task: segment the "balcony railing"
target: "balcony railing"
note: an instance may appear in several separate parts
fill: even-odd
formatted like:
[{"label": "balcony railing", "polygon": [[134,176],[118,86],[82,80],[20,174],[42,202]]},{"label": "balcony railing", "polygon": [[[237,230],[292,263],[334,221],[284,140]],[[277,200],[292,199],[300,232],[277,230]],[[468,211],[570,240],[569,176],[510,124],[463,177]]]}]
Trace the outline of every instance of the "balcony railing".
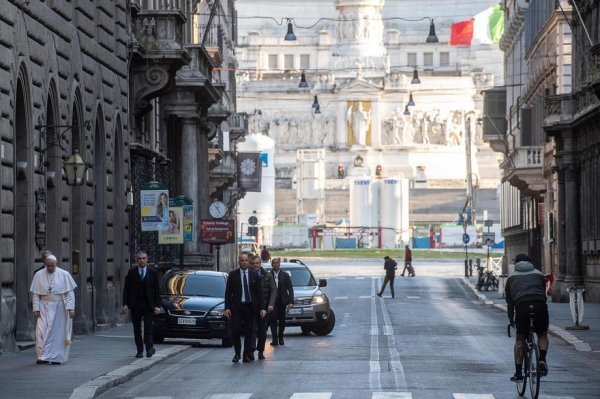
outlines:
[{"label": "balcony railing", "polygon": [[245,113],[235,113],[230,115],[227,121],[229,124],[230,140],[236,140],[243,136],[247,133],[248,129],[248,115]]},{"label": "balcony railing", "polygon": [[541,168],[543,161],[543,147],[539,146],[532,146],[530,147],[518,147],[511,155],[513,159],[514,165],[516,169],[535,168]]}]

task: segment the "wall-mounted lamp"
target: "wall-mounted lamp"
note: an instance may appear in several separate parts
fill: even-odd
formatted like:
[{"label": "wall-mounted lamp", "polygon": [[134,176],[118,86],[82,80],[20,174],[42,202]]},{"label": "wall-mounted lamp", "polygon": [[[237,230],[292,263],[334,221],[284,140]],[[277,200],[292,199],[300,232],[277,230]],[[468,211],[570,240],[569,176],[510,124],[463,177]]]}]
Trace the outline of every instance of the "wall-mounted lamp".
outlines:
[{"label": "wall-mounted lamp", "polygon": [[408,108],[408,104],[407,106],[406,104],[405,109],[403,113],[403,115],[407,116],[410,115],[410,112]]},{"label": "wall-mounted lamp", "polygon": [[80,186],[84,184],[87,170],[90,165],[85,162],[82,158],[77,150],[73,150],[72,154],[68,157],[63,166],[66,176],[66,181],[67,185],[72,186]]},{"label": "wall-mounted lamp", "polygon": [[[68,132],[73,130],[76,125],[47,125],[43,124],[43,118],[40,116],[38,123],[34,128],[40,132],[40,140],[44,141],[45,147],[40,146],[42,160],[48,148],[56,146],[60,147],[63,153],[67,154],[66,141]],[[86,171],[91,165],[84,161],[79,154],[79,151],[74,149],[71,154],[62,165],[66,175],[66,183],[70,186],[79,186],[85,184],[85,175]],[[89,121],[85,121],[85,126],[88,131],[91,127]],[[52,177],[49,187],[54,187],[54,174]],[[46,161],[40,164],[48,167],[48,162]],[[48,178],[50,172],[47,172],[47,180]]]},{"label": "wall-mounted lamp", "polygon": [[413,96],[412,91],[409,95],[409,102],[408,100],[407,106],[415,106],[415,103],[413,99]]},{"label": "wall-mounted lamp", "polygon": [[301,74],[301,79],[299,84],[299,88],[307,88],[309,87],[306,79],[305,73],[304,69]]},{"label": "wall-mounted lamp", "polygon": [[27,167],[28,163],[25,161],[17,161],[16,166],[16,177],[21,180],[26,179],[27,173]]},{"label": "wall-mounted lamp", "polygon": [[129,183],[127,186],[125,196],[126,194],[126,203],[127,209],[130,209],[134,204],[134,194],[132,188],[132,187]]}]

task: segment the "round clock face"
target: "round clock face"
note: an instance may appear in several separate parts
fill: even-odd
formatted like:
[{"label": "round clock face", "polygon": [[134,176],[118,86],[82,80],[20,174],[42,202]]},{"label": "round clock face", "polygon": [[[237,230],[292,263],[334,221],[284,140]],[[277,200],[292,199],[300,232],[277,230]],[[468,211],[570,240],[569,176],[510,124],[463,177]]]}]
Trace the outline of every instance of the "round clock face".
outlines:
[{"label": "round clock face", "polygon": [[216,218],[220,218],[224,217],[227,212],[227,207],[223,202],[219,201],[215,201],[210,204],[209,208],[209,212],[212,217]]}]

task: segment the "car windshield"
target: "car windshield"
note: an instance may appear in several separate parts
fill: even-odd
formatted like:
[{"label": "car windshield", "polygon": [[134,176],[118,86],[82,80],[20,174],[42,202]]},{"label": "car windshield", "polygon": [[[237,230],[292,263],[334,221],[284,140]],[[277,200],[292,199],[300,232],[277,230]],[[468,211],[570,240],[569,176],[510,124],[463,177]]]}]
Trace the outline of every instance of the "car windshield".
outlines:
[{"label": "car windshield", "polygon": [[170,276],[166,282],[166,294],[169,295],[196,296],[201,296],[223,298],[225,290],[225,279],[220,275],[206,275],[184,274],[175,274]]},{"label": "car windshield", "polygon": [[315,286],[317,285],[314,278],[312,274],[308,268],[287,268],[283,267],[280,269],[286,272],[290,275],[292,282],[293,287],[311,286]]}]

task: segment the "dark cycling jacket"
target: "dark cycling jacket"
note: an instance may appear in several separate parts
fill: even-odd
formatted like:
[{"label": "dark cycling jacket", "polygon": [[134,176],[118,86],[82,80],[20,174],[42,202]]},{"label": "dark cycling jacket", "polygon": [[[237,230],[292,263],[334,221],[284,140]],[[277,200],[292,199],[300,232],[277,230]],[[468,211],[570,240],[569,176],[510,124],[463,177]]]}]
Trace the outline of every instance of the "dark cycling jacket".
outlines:
[{"label": "dark cycling jacket", "polygon": [[523,261],[515,264],[515,271],[509,275],[505,287],[505,294],[509,318],[513,315],[514,307],[522,303],[533,302],[546,302],[546,284],[545,279],[541,272],[534,267],[530,262]]}]

